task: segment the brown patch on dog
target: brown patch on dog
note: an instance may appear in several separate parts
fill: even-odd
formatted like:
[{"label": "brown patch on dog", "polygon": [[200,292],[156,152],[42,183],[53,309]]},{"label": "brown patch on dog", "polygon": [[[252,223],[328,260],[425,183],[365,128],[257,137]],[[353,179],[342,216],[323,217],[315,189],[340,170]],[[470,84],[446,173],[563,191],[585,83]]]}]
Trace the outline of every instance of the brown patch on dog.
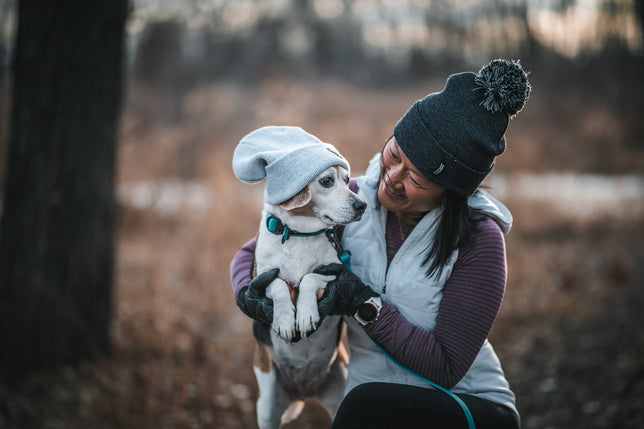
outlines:
[{"label": "brown patch on dog", "polygon": [[309,203],[302,207],[296,208],[290,211],[289,213],[294,216],[298,216],[315,217],[317,216],[314,211],[313,209],[314,205],[311,201]]},{"label": "brown patch on dog", "polygon": [[272,370],[272,353],[271,348],[267,346],[262,344],[258,344],[256,348],[253,361],[253,365],[261,371],[261,372],[268,373]]}]

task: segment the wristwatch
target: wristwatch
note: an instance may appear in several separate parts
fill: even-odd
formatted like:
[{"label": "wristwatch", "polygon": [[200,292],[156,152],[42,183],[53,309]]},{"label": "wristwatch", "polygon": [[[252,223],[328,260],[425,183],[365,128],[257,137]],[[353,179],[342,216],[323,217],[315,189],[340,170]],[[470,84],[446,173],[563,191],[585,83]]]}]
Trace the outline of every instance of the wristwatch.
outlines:
[{"label": "wristwatch", "polygon": [[372,297],[358,306],[354,318],[363,326],[376,321],[379,317],[382,306],[381,297]]}]

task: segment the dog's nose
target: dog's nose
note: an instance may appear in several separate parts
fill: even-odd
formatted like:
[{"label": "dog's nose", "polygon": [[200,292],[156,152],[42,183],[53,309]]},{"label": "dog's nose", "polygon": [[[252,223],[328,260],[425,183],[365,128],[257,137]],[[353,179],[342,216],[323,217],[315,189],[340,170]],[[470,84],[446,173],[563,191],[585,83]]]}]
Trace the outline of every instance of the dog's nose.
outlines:
[{"label": "dog's nose", "polygon": [[355,210],[359,212],[364,212],[367,206],[367,204],[363,201],[359,199],[354,199],[352,205]]}]

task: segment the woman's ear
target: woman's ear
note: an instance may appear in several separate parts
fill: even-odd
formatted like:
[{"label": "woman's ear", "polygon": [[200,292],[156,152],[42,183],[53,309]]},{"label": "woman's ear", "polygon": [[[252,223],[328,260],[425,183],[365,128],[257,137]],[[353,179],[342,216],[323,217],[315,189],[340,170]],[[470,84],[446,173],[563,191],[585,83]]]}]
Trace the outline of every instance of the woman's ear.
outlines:
[{"label": "woman's ear", "polygon": [[312,195],[310,190],[308,186],[307,186],[297,194],[288,200],[278,205],[282,208],[288,211],[298,208],[300,208],[306,205],[311,201]]}]

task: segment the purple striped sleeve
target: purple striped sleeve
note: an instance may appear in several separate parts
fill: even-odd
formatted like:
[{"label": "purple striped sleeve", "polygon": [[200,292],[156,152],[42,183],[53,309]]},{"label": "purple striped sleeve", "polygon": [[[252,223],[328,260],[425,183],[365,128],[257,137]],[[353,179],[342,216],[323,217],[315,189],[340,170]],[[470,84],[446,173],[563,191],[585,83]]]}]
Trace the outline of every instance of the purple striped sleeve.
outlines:
[{"label": "purple striped sleeve", "polygon": [[236,254],[231,262],[230,269],[230,274],[231,282],[236,298],[240,290],[249,285],[252,278],[252,270],[255,250],[256,248],[256,239],[254,238],[243,245],[243,246]]},{"label": "purple striped sleeve", "polygon": [[366,327],[367,332],[407,368],[444,387],[451,388],[463,377],[473,362],[488,335],[500,308],[505,289],[506,272],[505,244],[503,235],[497,224],[491,218],[486,218],[479,223],[478,228],[461,248],[450,278],[446,283],[433,332],[428,332],[407,321],[394,306],[385,303],[378,321]]}]

